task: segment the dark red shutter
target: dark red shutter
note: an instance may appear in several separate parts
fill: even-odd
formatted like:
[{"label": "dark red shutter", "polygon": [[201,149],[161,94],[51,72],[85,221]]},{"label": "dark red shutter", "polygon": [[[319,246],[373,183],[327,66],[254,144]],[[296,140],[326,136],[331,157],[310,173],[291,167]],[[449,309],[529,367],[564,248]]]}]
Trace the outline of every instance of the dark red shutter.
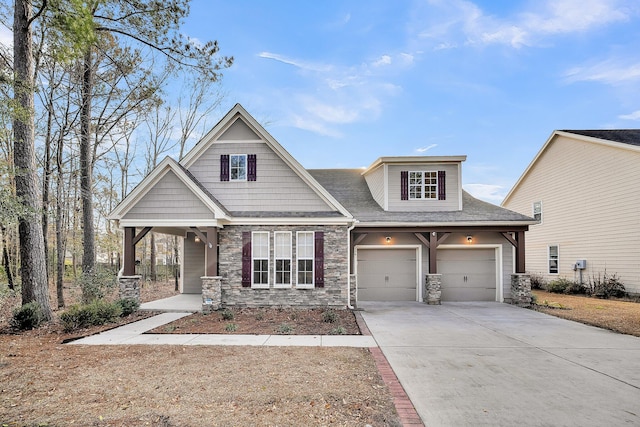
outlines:
[{"label": "dark red shutter", "polygon": [[314,272],[315,278],[314,276],[315,287],[324,287],[324,232],[315,232],[315,237]]},{"label": "dark red shutter", "polygon": [[248,170],[247,173],[247,177],[248,181],[256,181],[257,177],[256,169],[257,157],[255,154],[249,154],[247,157],[248,162],[247,166]]},{"label": "dark red shutter", "polygon": [[438,171],[438,200],[446,200],[446,172],[444,171]]},{"label": "dark red shutter", "polygon": [[251,287],[251,265],[252,261],[251,246],[251,232],[243,232],[242,235],[242,287]]},{"label": "dark red shutter", "polygon": [[229,155],[222,154],[220,158],[220,181],[229,181]]},{"label": "dark red shutter", "polygon": [[400,181],[401,191],[401,200],[408,200],[409,191],[408,190],[408,171],[401,171],[401,177]]}]

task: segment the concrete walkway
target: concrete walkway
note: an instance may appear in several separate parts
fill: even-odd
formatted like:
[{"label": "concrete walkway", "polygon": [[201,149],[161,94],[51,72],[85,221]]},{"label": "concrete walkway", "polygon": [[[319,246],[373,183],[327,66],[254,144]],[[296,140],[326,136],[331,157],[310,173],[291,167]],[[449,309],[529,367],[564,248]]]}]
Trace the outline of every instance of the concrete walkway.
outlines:
[{"label": "concrete walkway", "polygon": [[372,336],[359,335],[246,335],[224,334],[145,334],[145,332],[192,314],[188,312],[167,312],[91,336],[74,341],[68,344],[81,345],[136,345],[140,344],[155,345],[224,345],[229,346],[233,345],[244,346],[319,346],[342,347],[375,347],[376,344]]},{"label": "concrete walkway", "polygon": [[364,309],[363,318],[425,424],[430,427],[445,426],[601,426],[640,425],[640,338],[623,335],[500,303],[448,303],[438,307],[415,303],[358,303]]}]

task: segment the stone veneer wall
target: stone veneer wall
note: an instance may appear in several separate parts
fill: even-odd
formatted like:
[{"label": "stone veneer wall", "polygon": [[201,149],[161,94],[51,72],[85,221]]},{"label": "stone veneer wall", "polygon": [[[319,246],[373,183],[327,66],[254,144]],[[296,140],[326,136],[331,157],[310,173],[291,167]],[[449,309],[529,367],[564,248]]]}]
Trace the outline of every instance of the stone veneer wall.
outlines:
[{"label": "stone veneer wall", "polygon": [[516,305],[523,307],[529,307],[532,301],[531,282],[530,275],[526,274],[511,274],[511,299],[510,303]]},{"label": "stone veneer wall", "polygon": [[217,310],[221,307],[221,276],[205,276],[201,278],[202,282],[202,309],[203,313],[208,313]]},{"label": "stone veneer wall", "polygon": [[441,288],[442,274],[427,274],[425,278],[425,288],[423,294],[423,302],[424,302],[430,305],[441,305]]},{"label": "stone veneer wall", "polygon": [[140,303],[140,285],[141,275],[136,275],[134,276],[118,276],[119,288],[119,297],[122,299],[132,299]]},{"label": "stone veneer wall", "polygon": [[[221,277],[221,306],[254,307],[274,306],[279,307],[309,307],[330,306],[336,308],[346,308],[348,296],[348,255],[347,240],[348,230],[347,226],[227,226],[219,231],[219,273]],[[242,235],[243,231],[270,231],[270,281],[273,281],[273,231],[292,231],[292,288],[273,288],[273,282],[270,289],[255,289],[248,287],[242,287]],[[296,231],[324,231],[324,288],[300,289],[295,288],[296,276]]]},{"label": "stone veneer wall", "polygon": [[352,307],[357,308],[357,275],[355,274],[351,274],[350,277],[350,302]]}]

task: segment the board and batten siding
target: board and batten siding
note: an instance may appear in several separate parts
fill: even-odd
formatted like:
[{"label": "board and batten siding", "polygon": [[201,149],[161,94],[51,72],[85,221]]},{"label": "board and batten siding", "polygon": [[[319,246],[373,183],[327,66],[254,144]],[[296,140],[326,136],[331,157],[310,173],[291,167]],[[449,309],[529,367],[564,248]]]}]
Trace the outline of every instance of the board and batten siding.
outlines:
[{"label": "board and batten siding", "polygon": [[[445,164],[433,163],[431,164],[409,165],[388,165],[388,171],[387,175],[388,185],[388,211],[455,211],[460,209],[460,193],[459,170],[460,164]],[[446,200],[401,200],[401,171],[446,171]]]},{"label": "board and batten siding", "polygon": [[[640,192],[637,187],[640,180],[640,152],[583,141],[558,135],[551,141],[508,200],[502,205],[507,208],[531,216],[533,202],[542,201],[542,224],[530,226],[526,236],[526,263],[528,272],[541,274],[548,280],[560,277],[579,280],[579,273],[573,270],[574,262],[583,259],[587,261],[587,267],[583,272],[583,280],[606,273],[618,275],[629,292],[640,293]],[[559,245],[559,275],[548,274],[548,245]]]},{"label": "board and batten siding", "polygon": [[366,181],[372,196],[377,203],[384,209],[385,207],[385,165],[380,165],[374,170],[370,172],[365,175],[365,179]]},{"label": "board and batten siding", "polygon": [[[316,212],[331,211],[330,207],[266,144],[262,142],[216,142],[192,164],[189,170],[229,211]],[[220,158],[221,154],[257,154],[257,180],[249,182],[220,181]]]},{"label": "board and batten siding", "polygon": [[168,171],[135,205],[123,218],[128,219],[205,219],[213,218],[214,214],[210,210],[172,171]]}]

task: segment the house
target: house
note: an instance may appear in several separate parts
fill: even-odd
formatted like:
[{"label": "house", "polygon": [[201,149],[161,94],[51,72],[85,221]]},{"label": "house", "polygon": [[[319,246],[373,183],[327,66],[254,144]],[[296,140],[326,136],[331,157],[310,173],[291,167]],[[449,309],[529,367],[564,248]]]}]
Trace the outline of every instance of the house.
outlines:
[{"label": "house", "polygon": [[179,162],[167,157],[109,214],[124,230],[124,259],[120,282],[123,296],[138,296],[134,246],[149,230],[181,236],[181,293],[202,293],[204,311],[224,306],[315,306],[352,307],[360,300],[462,301],[473,300],[510,301],[526,287],[524,234],[534,219],[475,199],[462,189],[462,165],[466,156],[430,157],[380,157],[368,169],[306,170],[241,106],[237,105]]},{"label": "house", "polygon": [[503,201],[502,206],[536,218],[538,223],[532,226],[527,234],[526,251],[527,271],[541,275],[548,280],[561,277],[586,283],[591,279],[615,274],[621,279],[629,293],[640,293],[640,193],[637,186],[640,181],[640,129],[623,130],[561,130],[553,132]]}]

